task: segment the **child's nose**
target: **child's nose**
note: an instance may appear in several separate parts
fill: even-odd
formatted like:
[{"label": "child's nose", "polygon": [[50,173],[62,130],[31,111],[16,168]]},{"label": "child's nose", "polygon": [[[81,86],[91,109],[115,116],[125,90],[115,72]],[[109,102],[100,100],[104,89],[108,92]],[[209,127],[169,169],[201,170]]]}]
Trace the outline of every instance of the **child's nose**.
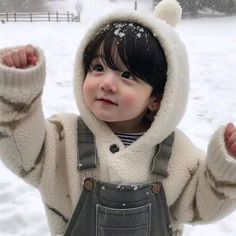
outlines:
[{"label": "child's nose", "polygon": [[104,77],[100,85],[101,89],[102,89],[107,92],[110,91],[108,92],[113,92],[113,93],[117,91],[117,85],[115,77],[116,75],[113,73],[106,73],[108,74],[104,75]]}]

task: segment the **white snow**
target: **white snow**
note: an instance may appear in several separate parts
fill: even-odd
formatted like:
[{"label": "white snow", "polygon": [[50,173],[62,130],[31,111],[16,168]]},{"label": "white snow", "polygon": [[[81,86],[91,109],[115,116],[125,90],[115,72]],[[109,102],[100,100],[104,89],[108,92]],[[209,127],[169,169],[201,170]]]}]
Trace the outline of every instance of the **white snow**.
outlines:
[{"label": "white snow", "polygon": [[[206,149],[211,135],[219,125],[223,125],[230,121],[236,122],[236,21],[236,16],[226,17],[220,16],[216,18],[184,19],[176,29],[186,44],[189,54],[191,74],[191,87],[189,103],[185,116],[179,127],[200,147]],[[44,113],[46,117],[59,112],[77,112],[73,97],[72,82],[73,62],[76,50],[87,27],[101,15],[118,8],[133,8],[133,1],[121,2],[86,0],[83,3],[83,12],[81,16],[82,23],[10,23],[0,24],[0,48],[18,45],[24,45],[29,43],[40,46],[45,52],[47,60],[47,81],[43,96]],[[36,190],[16,177],[0,162],[0,236],[49,236],[49,232],[46,218],[39,194]],[[236,236],[236,212],[216,223],[202,226],[187,226],[184,236]],[[70,7],[75,3],[70,0]]]}]

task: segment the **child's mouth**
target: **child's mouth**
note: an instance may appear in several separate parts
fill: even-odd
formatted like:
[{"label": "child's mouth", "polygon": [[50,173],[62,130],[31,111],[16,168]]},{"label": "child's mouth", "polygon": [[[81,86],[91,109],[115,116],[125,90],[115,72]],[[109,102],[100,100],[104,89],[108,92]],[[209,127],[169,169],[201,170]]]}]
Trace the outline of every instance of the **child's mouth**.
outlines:
[{"label": "child's mouth", "polygon": [[114,105],[118,105],[118,104],[108,99],[104,98],[99,98],[101,99],[96,99],[96,100],[106,104]]}]

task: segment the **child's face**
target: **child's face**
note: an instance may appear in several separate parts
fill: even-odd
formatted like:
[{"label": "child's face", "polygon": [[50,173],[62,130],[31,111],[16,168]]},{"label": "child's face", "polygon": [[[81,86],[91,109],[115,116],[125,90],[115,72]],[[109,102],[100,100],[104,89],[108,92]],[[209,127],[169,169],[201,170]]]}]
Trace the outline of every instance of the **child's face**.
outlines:
[{"label": "child's face", "polygon": [[121,64],[122,71],[115,71],[111,69],[102,62],[101,58],[97,58],[92,61],[91,70],[86,76],[83,87],[83,95],[85,103],[89,110],[99,119],[106,122],[112,127],[119,127],[123,130],[112,130],[114,131],[131,132],[140,131],[140,127],[142,126],[142,118],[148,108],[152,107],[155,102],[153,98],[151,98],[152,87],[148,84],[141,80],[133,77],[131,73],[127,70],[125,66]]}]

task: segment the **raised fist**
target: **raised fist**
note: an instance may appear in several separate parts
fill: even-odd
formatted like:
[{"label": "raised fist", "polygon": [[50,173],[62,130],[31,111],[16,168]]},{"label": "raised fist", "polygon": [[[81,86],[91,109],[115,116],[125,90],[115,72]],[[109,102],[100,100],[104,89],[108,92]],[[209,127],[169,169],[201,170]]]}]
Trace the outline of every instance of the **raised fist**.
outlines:
[{"label": "raised fist", "polygon": [[5,65],[9,67],[21,68],[22,69],[27,67],[31,65],[36,65],[37,63],[38,58],[37,57],[35,48],[31,45],[27,45],[27,46],[20,48],[16,49],[5,54],[1,56],[1,62]]}]

